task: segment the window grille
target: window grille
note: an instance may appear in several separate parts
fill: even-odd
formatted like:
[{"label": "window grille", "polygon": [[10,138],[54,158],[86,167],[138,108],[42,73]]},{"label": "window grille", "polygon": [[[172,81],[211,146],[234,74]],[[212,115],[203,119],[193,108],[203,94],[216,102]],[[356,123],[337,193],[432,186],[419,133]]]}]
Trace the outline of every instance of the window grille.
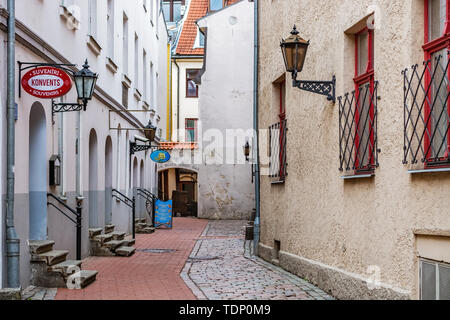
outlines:
[{"label": "window grille", "polygon": [[354,91],[338,98],[339,104],[339,118],[340,163],[340,171],[352,172],[353,174],[372,173],[375,168],[379,166],[378,161],[378,155],[377,118],[377,91],[378,83],[376,80],[372,85],[369,83],[360,86],[357,91]]},{"label": "window grille", "polygon": [[285,119],[269,127],[269,157],[270,161],[269,166],[269,176],[272,178],[276,178],[278,182],[285,182],[287,175],[286,147],[287,139],[287,120]]},{"label": "window grille", "polygon": [[423,67],[416,65],[412,66],[411,69],[406,69],[402,72],[404,80],[404,156],[403,163],[414,165],[421,163],[426,167],[441,166],[450,163],[449,151],[450,147],[449,121],[450,121],[448,104],[449,102],[449,76],[448,72],[449,64],[448,52],[445,49],[445,53],[432,56],[432,59],[424,62]]}]

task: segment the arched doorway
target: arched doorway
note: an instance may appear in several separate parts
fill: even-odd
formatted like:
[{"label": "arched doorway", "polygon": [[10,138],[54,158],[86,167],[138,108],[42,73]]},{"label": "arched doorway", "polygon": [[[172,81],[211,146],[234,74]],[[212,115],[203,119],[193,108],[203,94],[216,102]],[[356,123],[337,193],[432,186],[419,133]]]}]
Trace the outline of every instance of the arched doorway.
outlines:
[{"label": "arched doorway", "polygon": [[[145,189],[145,181],[144,162],[145,161],[141,160],[139,172],[140,173],[139,184],[139,188],[144,189]],[[140,202],[140,217],[142,218],[146,218],[146,199],[141,196],[140,199],[139,204]]]},{"label": "arched doorway", "polygon": [[29,123],[29,240],[47,240],[47,157],[47,140],[46,135],[47,133],[45,111],[41,103],[36,102],[31,107]]},{"label": "arched doorway", "polygon": [[94,228],[99,227],[98,220],[98,164],[98,146],[96,130],[92,129],[89,136],[89,227]]},{"label": "arched doorway", "polygon": [[113,173],[112,166],[113,156],[112,143],[112,139],[108,136],[106,140],[105,147],[105,205],[105,225],[113,224],[112,223],[112,177]]},{"label": "arched doorway", "polygon": [[165,200],[173,200],[173,210],[175,215],[178,214],[182,216],[198,216],[198,173],[189,169],[181,168],[171,168],[159,172],[159,198]]}]

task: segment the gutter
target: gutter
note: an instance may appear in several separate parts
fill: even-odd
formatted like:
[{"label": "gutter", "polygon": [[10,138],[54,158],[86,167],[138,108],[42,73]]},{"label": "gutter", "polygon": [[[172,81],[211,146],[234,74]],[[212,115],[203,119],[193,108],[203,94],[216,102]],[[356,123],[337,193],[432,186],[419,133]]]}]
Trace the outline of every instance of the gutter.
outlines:
[{"label": "gutter", "polygon": [[180,129],[179,131],[180,123],[180,113],[179,115],[180,109],[180,68],[176,60],[178,59],[175,57],[174,56],[173,61],[177,68],[177,141],[180,141]]},{"label": "gutter", "polygon": [[15,185],[15,175],[14,171],[15,163],[15,76],[15,0],[8,0],[7,5],[8,10],[7,53],[7,184],[6,207],[6,247],[7,269],[7,287],[12,288],[20,288],[20,266],[19,262],[20,256],[20,240],[16,232],[14,225],[14,207]]},{"label": "gutter", "polygon": [[256,214],[254,224],[254,251],[257,256],[258,254],[258,250],[260,239],[260,166],[259,143],[259,114],[258,116],[259,108],[258,93],[259,81],[258,77],[259,55],[259,37],[258,32],[259,28],[258,13],[258,0],[253,0],[254,4],[254,94],[253,101],[253,123],[255,135],[255,148],[256,152],[255,163],[255,202]]}]

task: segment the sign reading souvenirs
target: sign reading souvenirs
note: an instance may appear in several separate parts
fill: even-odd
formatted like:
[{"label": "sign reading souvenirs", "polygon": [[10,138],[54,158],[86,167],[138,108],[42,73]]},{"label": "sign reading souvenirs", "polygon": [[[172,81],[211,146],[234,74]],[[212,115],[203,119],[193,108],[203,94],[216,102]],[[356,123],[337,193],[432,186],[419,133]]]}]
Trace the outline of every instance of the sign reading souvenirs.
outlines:
[{"label": "sign reading souvenirs", "polygon": [[173,225],[173,201],[171,200],[164,202],[160,200],[156,200],[155,211],[155,215],[154,224],[155,228],[159,228],[164,227],[171,229]]},{"label": "sign reading souvenirs", "polygon": [[153,162],[163,164],[161,163],[165,163],[169,161],[171,157],[169,153],[167,151],[161,150],[156,150],[151,154],[151,158]]},{"label": "sign reading souvenirs", "polygon": [[48,66],[35,68],[29,71],[22,77],[21,81],[22,87],[26,92],[35,97],[43,99],[52,99],[60,97],[67,94],[71,90],[72,84],[70,76],[65,72],[57,68]]}]

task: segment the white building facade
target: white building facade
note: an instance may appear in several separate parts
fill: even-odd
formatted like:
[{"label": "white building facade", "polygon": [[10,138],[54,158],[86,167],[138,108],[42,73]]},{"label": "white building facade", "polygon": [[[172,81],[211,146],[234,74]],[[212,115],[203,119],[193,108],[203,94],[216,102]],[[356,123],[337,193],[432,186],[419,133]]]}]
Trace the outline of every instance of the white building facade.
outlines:
[{"label": "white building facade", "polygon": [[[199,216],[203,218],[222,219],[250,219],[254,203],[254,186],[252,182],[252,166],[244,154],[244,147],[247,142],[252,146],[253,110],[253,51],[254,25],[253,2],[245,1],[238,2],[211,13],[196,22],[199,27],[206,36],[205,57],[199,89],[199,112],[203,137],[204,157],[205,165],[200,166],[198,177],[199,191]],[[212,136],[216,137],[207,142],[207,138]]]},{"label": "white building facade", "polygon": [[[91,69],[99,75],[93,98],[89,103],[86,111],[52,114],[52,101],[35,98],[16,87],[17,116],[15,126],[15,227],[20,239],[20,274],[22,288],[29,285],[30,273],[28,240],[55,240],[55,249],[69,250],[71,259],[75,258],[76,236],[75,225],[55,209],[47,205],[47,194],[51,193],[74,209],[79,201],[83,208],[82,243],[82,258],[89,256],[89,240],[88,229],[113,224],[120,230],[130,233],[132,226],[131,212],[127,206],[112,200],[112,190],[116,189],[132,198],[135,188],[145,188],[157,194],[157,182],[156,167],[149,158],[150,151],[136,153],[130,157],[130,142],[135,142],[135,135],[144,136],[142,129],[151,121],[158,129],[159,136],[165,131],[166,119],[168,75],[168,57],[170,50],[166,26],[158,0],[132,1],[102,0],[93,1],[71,0],[34,1],[16,0],[16,62],[76,64],[75,70],[79,70],[87,58]],[[0,52],[2,85],[0,90],[2,111],[6,109],[6,43],[7,17],[6,0],[1,0],[0,5],[0,23],[3,48]],[[4,200],[6,192],[6,131],[5,112],[1,112],[0,127],[2,152],[1,163],[1,190]],[[59,186],[49,186],[49,159],[57,155],[61,161],[61,182]],[[2,262],[0,266],[1,286],[6,286],[6,260],[3,241],[0,250]],[[76,91],[73,87],[70,93],[57,102],[76,102]],[[1,208],[2,219],[1,238],[4,242],[4,227],[5,209],[4,204]],[[138,217],[147,218],[144,208],[140,207],[137,213]],[[17,78],[19,73],[19,63],[17,64]]]}]

